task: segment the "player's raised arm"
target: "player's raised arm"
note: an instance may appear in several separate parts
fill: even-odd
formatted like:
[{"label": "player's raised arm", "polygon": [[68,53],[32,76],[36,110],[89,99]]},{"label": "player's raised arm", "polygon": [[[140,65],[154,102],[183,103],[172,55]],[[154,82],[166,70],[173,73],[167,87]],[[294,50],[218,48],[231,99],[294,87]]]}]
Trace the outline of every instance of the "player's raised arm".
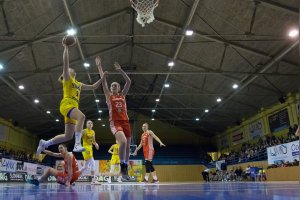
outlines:
[{"label": "player's raised arm", "polygon": [[104,80],[106,75],[106,72],[104,72],[103,77],[100,79],[95,83],[91,85],[86,84],[82,84],[81,89],[84,90],[93,90],[97,89]]},{"label": "player's raised arm", "polygon": [[101,78],[104,78],[103,81],[102,85],[104,93],[107,99],[111,94],[111,93],[108,87],[107,80],[106,81],[106,76],[104,76],[104,74],[101,62],[101,59],[98,55],[95,60],[95,62],[98,68],[99,72]]},{"label": "player's raised arm", "polygon": [[116,70],[119,71],[125,80],[126,82],[122,91],[122,93],[125,97],[126,96],[130,88],[131,82],[131,80],[128,75],[124,72],[119,64],[120,63],[115,62],[114,65]]},{"label": "player's raised arm", "polygon": [[69,56],[68,47],[65,43],[66,37],[64,37],[62,41],[63,47],[64,47],[63,58],[63,78],[64,80],[68,80],[70,79],[69,68]]}]

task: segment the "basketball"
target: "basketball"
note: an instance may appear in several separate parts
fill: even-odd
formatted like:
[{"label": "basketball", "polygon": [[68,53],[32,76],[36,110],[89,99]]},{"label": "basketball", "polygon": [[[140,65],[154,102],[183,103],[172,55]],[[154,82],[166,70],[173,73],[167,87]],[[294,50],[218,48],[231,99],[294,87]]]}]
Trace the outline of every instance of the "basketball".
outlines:
[{"label": "basketball", "polygon": [[74,46],[72,45],[76,44],[76,38],[74,36],[68,35],[64,37],[63,40],[63,44],[67,45],[68,46]]}]

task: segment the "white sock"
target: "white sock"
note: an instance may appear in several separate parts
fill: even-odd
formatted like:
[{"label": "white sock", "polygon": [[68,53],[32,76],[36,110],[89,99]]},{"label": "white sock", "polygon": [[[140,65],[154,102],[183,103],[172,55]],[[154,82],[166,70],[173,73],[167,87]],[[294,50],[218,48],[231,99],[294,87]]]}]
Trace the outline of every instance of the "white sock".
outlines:
[{"label": "white sock", "polygon": [[51,140],[46,141],[45,145],[46,149],[49,145],[50,146],[54,144],[53,139],[49,139]]},{"label": "white sock", "polygon": [[153,176],[154,181],[155,180],[158,180],[157,176]]},{"label": "white sock", "polygon": [[81,146],[81,139],[82,135],[81,132],[75,132],[75,144],[80,144]]},{"label": "white sock", "polygon": [[146,176],[144,178],[147,182],[149,178],[149,176]]}]

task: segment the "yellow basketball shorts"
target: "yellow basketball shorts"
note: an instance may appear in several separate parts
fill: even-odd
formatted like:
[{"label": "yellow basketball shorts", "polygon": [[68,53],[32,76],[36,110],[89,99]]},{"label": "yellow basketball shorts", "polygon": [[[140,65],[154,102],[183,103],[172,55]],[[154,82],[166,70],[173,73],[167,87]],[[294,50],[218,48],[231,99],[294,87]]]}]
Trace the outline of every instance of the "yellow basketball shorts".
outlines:
[{"label": "yellow basketball shorts", "polygon": [[112,157],[110,163],[112,165],[120,164],[120,160],[119,155],[112,155]]},{"label": "yellow basketball shorts", "polygon": [[67,123],[77,124],[77,121],[73,119],[72,119],[67,115],[69,115],[71,110],[75,108],[79,109],[78,108],[78,104],[77,101],[74,100],[70,98],[64,98],[60,103],[60,113],[64,116],[64,120],[66,124]]},{"label": "yellow basketball shorts", "polygon": [[90,146],[82,146],[87,150],[83,152],[82,153],[83,157],[85,161],[91,158],[93,158],[93,148]]}]

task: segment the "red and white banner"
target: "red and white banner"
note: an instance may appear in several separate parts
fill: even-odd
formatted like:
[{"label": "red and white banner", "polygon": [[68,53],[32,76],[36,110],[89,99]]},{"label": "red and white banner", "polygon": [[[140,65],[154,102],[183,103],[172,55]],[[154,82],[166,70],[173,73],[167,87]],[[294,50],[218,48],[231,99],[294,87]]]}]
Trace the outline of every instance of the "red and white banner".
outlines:
[{"label": "red and white banner", "polygon": [[240,129],[232,133],[232,144],[238,144],[244,141],[244,134],[242,129]]}]

